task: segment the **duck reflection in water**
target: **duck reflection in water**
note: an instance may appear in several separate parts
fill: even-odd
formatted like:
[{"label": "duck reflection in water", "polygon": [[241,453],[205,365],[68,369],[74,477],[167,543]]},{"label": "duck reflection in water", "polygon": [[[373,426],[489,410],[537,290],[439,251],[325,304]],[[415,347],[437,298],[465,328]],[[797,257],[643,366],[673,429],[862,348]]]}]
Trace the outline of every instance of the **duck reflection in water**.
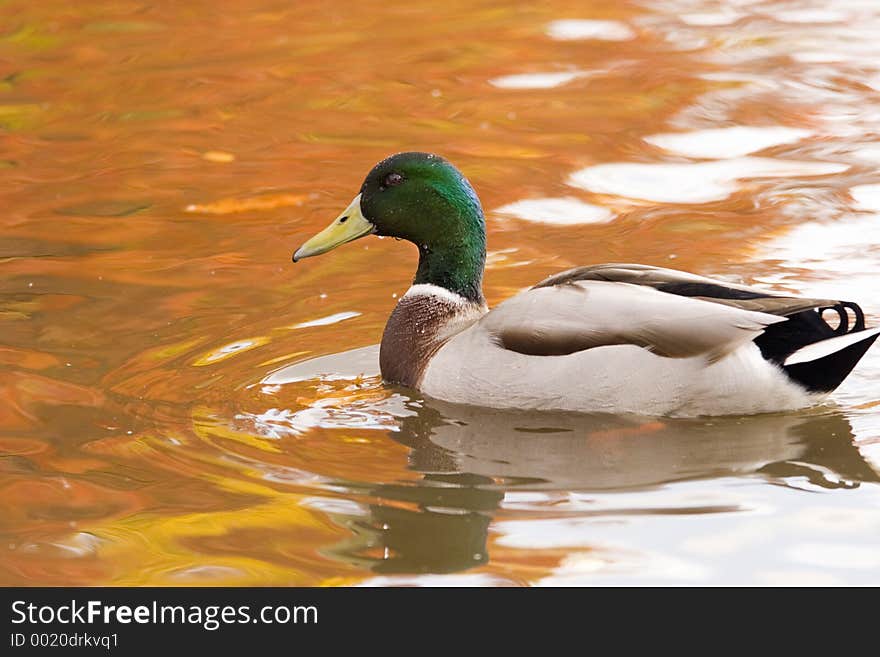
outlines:
[{"label": "duck reflection in water", "polygon": [[[764,478],[768,483],[785,486],[854,487],[880,478],[855,447],[852,429],[845,416],[832,410],[796,415],[784,414],[723,418],[678,420],[596,415],[521,413],[458,406],[434,401],[420,401],[407,404],[418,412],[401,420],[400,431],[390,435],[411,449],[408,465],[425,476],[416,484],[385,484],[352,491],[380,500],[370,505],[368,517],[337,514],[333,519],[352,530],[354,537],[329,549],[326,554],[381,573],[451,573],[487,563],[488,526],[504,502],[505,492],[530,491],[537,494],[569,491],[608,493],[647,489],[681,481],[735,476]],[[737,506],[652,507],[577,512],[581,515],[616,516],[631,514],[699,514],[738,511]]]}]

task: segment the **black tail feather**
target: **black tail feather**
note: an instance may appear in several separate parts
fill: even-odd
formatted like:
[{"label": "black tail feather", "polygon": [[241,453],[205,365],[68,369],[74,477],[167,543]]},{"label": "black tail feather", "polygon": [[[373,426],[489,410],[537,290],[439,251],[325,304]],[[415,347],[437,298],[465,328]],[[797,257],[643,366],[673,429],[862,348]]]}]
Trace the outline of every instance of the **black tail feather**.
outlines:
[{"label": "black tail feather", "polygon": [[[841,334],[830,326],[823,316],[823,311],[831,309],[826,307],[820,311],[814,310],[803,311],[789,316],[788,321],[772,325],[766,328],[764,332],[753,341],[760,349],[763,357],[772,362],[782,365],[787,357],[802,347],[833,337]],[[833,308],[843,313],[842,317],[846,317],[846,311],[838,306]],[[847,328],[842,318],[838,328]]]},{"label": "black tail feather", "polygon": [[[789,321],[769,326],[755,341],[764,358],[781,366],[794,381],[814,392],[830,392],[839,386],[876,339],[877,335],[869,336],[842,349],[815,360],[784,366],[786,359],[801,348],[839,336],[860,332],[866,329],[863,311],[857,304],[850,302],[841,302],[834,305],[797,313],[789,316]],[[835,311],[839,320],[835,328],[824,318],[827,311]]]},{"label": "black tail feather", "polygon": [[878,334],[873,334],[862,340],[821,358],[815,360],[789,365],[783,367],[788,376],[812,392],[825,393],[830,392],[837,388],[849,374],[858,362],[878,338]]}]

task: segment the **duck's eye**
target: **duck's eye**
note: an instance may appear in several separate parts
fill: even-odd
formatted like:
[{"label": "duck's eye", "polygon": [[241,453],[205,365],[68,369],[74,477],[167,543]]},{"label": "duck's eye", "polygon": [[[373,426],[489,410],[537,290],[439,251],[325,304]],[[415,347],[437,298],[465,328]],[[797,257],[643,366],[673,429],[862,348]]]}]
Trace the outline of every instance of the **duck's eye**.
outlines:
[{"label": "duck's eye", "polygon": [[392,172],[385,177],[384,182],[384,187],[390,187],[398,185],[404,182],[404,178],[400,173]]}]

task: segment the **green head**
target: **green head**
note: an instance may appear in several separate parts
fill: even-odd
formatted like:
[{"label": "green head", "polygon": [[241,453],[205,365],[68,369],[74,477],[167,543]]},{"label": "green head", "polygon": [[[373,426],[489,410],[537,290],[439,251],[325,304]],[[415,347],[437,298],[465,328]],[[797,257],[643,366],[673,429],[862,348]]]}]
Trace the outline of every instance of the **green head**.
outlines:
[{"label": "green head", "polygon": [[367,176],[357,197],[330,226],[303,245],[294,255],[294,261],[328,251],[344,243],[372,233],[408,240],[418,246],[420,257],[414,282],[438,285],[474,301],[482,301],[482,277],[485,260],[485,224],[481,205],[470,183],[452,164],[437,155],[415,152],[407,152],[394,155],[378,163]]}]

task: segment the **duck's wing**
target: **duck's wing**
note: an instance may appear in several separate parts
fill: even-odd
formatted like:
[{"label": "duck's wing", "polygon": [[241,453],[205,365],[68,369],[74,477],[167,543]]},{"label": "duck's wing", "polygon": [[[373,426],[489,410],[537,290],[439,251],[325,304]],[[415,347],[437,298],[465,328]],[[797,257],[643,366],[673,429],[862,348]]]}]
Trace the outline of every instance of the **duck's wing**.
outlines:
[{"label": "duck's wing", "polygon": [[[647,287],[674,295],[688,297],[748,310],[783,316],[788,316],[807,310],[835,307],[847,303],[835,300],[799,297],[771,294],[756,288],[730,283],[676,270],[639,264],[620,264],[614,263],[574,268],[549,277],[537,284],[534,288],[554,287],[584,281],[601,281],[633,284]],[[858,319],[862,320],[860,308],[856,313]]]},{"label": "duck's wing", "polygon": [[713,362],[760,335],[768,326],[787,321],[785,317],[663,292],[649,286],[614,281],[569,279],[562,284],[541,285],[507,300],[480,320],[480,324],[502,348],[520,353],[539,356],[559,356],[602,346],[628,344],[640,346],[662,356],[678,358],[705,355]]},{"label": "duck's wing", "polygon": [[[782,367],[793,380],[813,391],[829,392],[838,386],[877,338],[880,329],[866,329],[863,311],[856,303],[840,300],[780,295],[675,270],[638,264],[603,264],[572,269],[550,277],[488,315],[485,320],[492,325],[497,343],[513,350],[537,355],[564,354],[604,344],[636,343],[664,356],[706,354],[715,360],[747,340],[754,340],[764,358]],[[610,294],[579,297],[576,292],[606,289]],[[837,314],[835,326],[826,320],[827,310]],[[658,295],[634,294],[633,289]]]}]

